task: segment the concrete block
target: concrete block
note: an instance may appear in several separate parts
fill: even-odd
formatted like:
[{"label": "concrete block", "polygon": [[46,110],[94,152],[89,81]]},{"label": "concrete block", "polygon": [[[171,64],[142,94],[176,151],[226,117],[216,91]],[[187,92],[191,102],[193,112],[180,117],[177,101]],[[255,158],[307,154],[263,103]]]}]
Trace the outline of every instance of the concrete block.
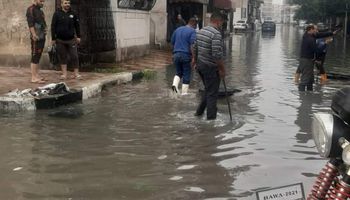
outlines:
[{"label": "concrete block", "polygon": [[36,110],[36,106],[35,103],[34,98],[30,97],[0,97],[0,110],[9,111],[31,111]]},{"label": "concrete block", "polygon": [[49,109],[54,108],[72,103],[74,103],[82,101],[82,90],[71,90],[70,93],[64,94],[51,95],[47,97],[35,98],[35,101],[36,109]]}]

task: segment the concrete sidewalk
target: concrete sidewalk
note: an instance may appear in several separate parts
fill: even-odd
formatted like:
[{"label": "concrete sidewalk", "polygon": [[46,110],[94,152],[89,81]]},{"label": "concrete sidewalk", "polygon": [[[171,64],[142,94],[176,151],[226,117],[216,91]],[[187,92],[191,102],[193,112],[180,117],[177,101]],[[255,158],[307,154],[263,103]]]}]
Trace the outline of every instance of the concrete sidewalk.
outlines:
[{"label": "concrete sidewalk", "polygon": [[[121,63],[115,64],[124,72],[118,73],[103,73],[83,72],[81,73],[83,80],[69,79],[63,81],[59,79],[60,75],[60,71],[50,70],[41,70],[41,75],[47,80],[45,84],[37,84],[29,82],[31,76],[29,66],[26,68],[4,67],[0,67],[0,110],[34,110],[44,108],[50,108],[77,101],[89,98],[100,93],[103,87],[110,84],[119,84],[132,81],[134,77],[139,77],[143,70],[147,69],[150,70],[155,70],[163,68],[172,63],[171,58],[171,52],[152,50],[150,55]],[[47,107],[43,106],[38,106],[39,99],[33,97],[27,98],[22,98],[6,97],[5,94],[16,89],[21,90],[30,88],[32,89],[52,83],[59,83],[64,81],[68,87],[76,92],[73,99],[68,99],[61,96],[54,96],[49,98],[50,102]],[[45,97],[45,101],[49,100]]]}]

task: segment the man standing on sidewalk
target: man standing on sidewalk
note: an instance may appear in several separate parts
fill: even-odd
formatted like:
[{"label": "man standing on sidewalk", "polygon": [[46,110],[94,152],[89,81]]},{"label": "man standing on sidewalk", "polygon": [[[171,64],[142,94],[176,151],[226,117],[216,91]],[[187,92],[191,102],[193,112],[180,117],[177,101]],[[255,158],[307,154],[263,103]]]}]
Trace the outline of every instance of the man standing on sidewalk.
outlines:
[{"label": "man standing on sidewalk", "polygon": [[70,0],[62,0],[61,9],[56,11],[53,16],[51,25],[52,43],[53,45],[56,44],[59,61],[62,71],[61,79],[67,79],[67,72],[68,56],[70,59],[70,63],[74,69],[74,74],[71,78],[79,79],[82,77],[79,73],[79,61],[78,57],[77,46],[80,42],[80,30],[79,19],[77,15],[71,11]]},{"label": "man standing on sidewalk", "polygon": [[217,101],[220,82],[220,77],[222,80],[225,76],[225,72],[223,56],[223,41],[220,29],[224,21],[223,16],[219,13],[212,13],[210,20],[210,24],[202,29],[197,33],[197,38],[194,47],[194,52],[196,53],[192,61],[192,63],[197,65],[197,69],[205,87],[205,91],[203,95],[200,103],[195,114],[197,116],[203,115],[205,109],[207,108],[207,120],[215,120],[217,116]]},{"label": "man standing on sidewalk", "polygon": [[32,5],[27,9],[26,16],[30,32],[31,42],[31,82],[34,83],[45,83],[45,81],[39,75],[39,64],[42,53],[45,45],[45,41],[47,29],[44,12],[42,10],[43,5],[45,1],[46,0],[34,0]]},{"label": "man standing on sidewalk", "polygon": [[178,94],[178,86],[181,79],[183,77],[182,91],[182,95],[188,94],[188,90],[191,77],[191,62],[193,53],[193,45],[195,41],[196,37],[196,33],[195,28],[197,22],[195,18],[191,18],[186,26],[182,26],[176,29],[172,36],[171,41],[172,46],[173,44],[173,58],[174,64],[176,68],[176,74],[173,81],[172,88]]}]

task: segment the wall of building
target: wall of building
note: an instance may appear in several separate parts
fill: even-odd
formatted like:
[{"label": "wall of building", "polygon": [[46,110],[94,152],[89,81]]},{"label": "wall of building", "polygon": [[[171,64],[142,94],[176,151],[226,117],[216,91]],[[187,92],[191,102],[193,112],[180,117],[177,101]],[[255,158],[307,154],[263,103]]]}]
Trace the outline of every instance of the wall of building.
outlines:
[{"label": "wall of building", "polygon": [[153,8],[150,13],[151,15],[150,20],[151,18],[150,25],[150,43],[151,45],[156,47],[157,48],[164,48],[166,45],[167,24],[167,17],[166,8],[167,4],[165,0],[158,0]]},{"label": "wall of building", "polygon": [[272,18],[274,14],[273,13],[273,4],[272,0],[264,0],[264,4],[262,6],[262,16],[263,20],[270,18]]},{"label": "wall of building", "polygon": [[277,22],[277,23],[281,23],[282,21],[282,14],[283,6],[278,4],[273,4],[273,14],[274,12],[273,20]]},{"label": "wall of building", "polygon": [[242,19],[247,19],[248,15],[248,0],[236,0],[235,2],[236,8],[234,14],[233,23],[234,23]]},{"label": "wall of building", "polygon": [[145,11],[130,9],[126,9],[118,8],[117,1],[112,1],[112,9],[114,20],[116,32],[117,61],[121,61],[127,59],[138,57],[142,56],[149,53],[150,47],[151,45],[155,44],[159,47],[165,46],[166,28],[166,1],[157,1],[154,8],[150,11]]},{"label": "wall of building", "polygon": [[[26,12],[27,8],[31,5],[31,1],[17,0],[0,0],[0,65],[5,66],[29,66],[30,60],[30,40],[29,31],[26,19]],[[54,1],[46,1],[44,7],[44,11],[46,18],[46,22],[50,28],[51,19],[55,9]],[[41,60],[44,64],[44,68],[48,67],[47,57]],[[50,37],[46,40],[49,41]],[[49,44],[46,42],[46,46]]]},{"label": "wall of building", "polygon": [[148,11],[144,11],[129,9],[124,9],[118,8],[117,1],[112,1],[112,9],[115,26],[116,36],[116,41],[117,53],[116,57],[117,61],[125,60],[125,59],[137,57],[143,55],[144,53],[148,53],[148,49],[150,42],[150,14]]},{"label": "wall of building", "polygon": [[[148,53],[150,45],[156,44],[157,47],[164,47],[166,43],[167,18],[166,9],[166,1],[158,0],[154,8],[150,11],[143,11],[128,9],[120,9],[117,5],[117,1],[112,0],[111,5],[115,27],[116,41],[116,61],[120,61],[126,59],[141,56]],[[30,63],[30,43],[29,32],[25,16],[27,8],[31,5],[31,1],[17,0],[0,0],[0,66],[28,66]],[[50,44],[51,38],[50,27],[52,16],[55,10],[55,1],[45,1],[44,10],[49,30],[47,38],[46,47]],[[42,68],[51,68],[45,51],[41,62]]]}]

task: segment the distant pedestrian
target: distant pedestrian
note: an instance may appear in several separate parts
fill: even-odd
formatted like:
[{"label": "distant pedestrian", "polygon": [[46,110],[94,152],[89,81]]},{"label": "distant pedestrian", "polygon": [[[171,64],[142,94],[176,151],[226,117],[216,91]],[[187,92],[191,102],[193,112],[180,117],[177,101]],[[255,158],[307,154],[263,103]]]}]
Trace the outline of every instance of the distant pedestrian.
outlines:
[{"label": "distant pedestrian", "polygon": [[44,78],[40,77],[39,72],[39,64],[45,44],[47,29],[44,12],[42,10],[45,0],[34,0],[32,5],[27,9],[26,16],[30,32],[31,46],[31,82],[34,83],[45,83]]},{"label": "distant pedestrian", "polygon": [[173,44],[173,61],[176,68],[176,74],[173,81],[172,88],[178,94],[178,86],[181,79],[183,79],[182,86],[182,95],[188,94],[188,90],[190,82],[191,76],[191,63],[193,55],[193,45],[195,41],[196,37],[196,33],[195,28],[197,22],[195,18],[191,18],[186,26],[182,26],[176,29],[172,36],[171,41],[172,46]]},{"label": "distant pedestrian", "polygon": [[[298,87],[299,91],[305,91],[305,89],[308,91],[313,91],[314,75],[314,66],[316,59],[316,53],[317,49],[316,40],[318,38],[330,37],[337,33],[337,31],[331,32],[325,32],[319,33],[317,30],[317,26],[311,24],[307,26],[306,31],[303,36],[303,38],[301,48],[301,52],[299,64],[295,77],[296,82],[300,82]],[[301,80],[299,81],[299,76]]]},{"label": "distant pedestrian", "polygon": [[329,38],[321,38],[316,40],[317,49],[316,54],[316,59],[315,64],[319,71],[320,75],[320,79],[321,83],[324,83],[327,79],[327,75],[324,66],[324,64],[328,48],[328,44],[334,39],[331,37],[327,37]]},{"label": "distant pedestrian", "polygon": [[193,64],[196,64],[198,72],[202,80],[205,90],[195,114],[197,116],[201,116],[204,112],[207,108],[207,119],[212,120],[216,119],[217,115],[217,101],[220,82],[220,78],[225,78],[225,72],[223,56],[223,41],[222,36],[220,30],[224,21],[223,16],[219,13],[213,13],[210,18],[210,24],[202,29],[197,33],[197,38],[195,43],[194,48],[195,55],[193,60]]},{"label": "distant pedestrian", "polygon": [[59,61],[62,71],[61,79],[67,79],[67,68],[68,60],[74,69],[74,74],[71,78],[79,79],[82,77],[79,73],[79,61],[78,57],[77,46],[81,40],[79,19],[77,15],[71,10],[70,0],[62,0],[61,9],[57,10],[54,14],[52,20],[51,28],[52,36],[52,45],[56,44]]},{"label": "distant pedestrian", "polygon": [[186,24],[185,20],[183,19],[181,14],[178,14],[176,20],[175,26],[175,30],[180,27],[183,26],[187,25]]},{"label": "distant pedestrian", "polygon": [[195,28],[197,32],[201,29],[202,29],[202,20],[197,16],[199,15],[197,15],[192,16],[196,19],[197,23],[196,28]]}]

